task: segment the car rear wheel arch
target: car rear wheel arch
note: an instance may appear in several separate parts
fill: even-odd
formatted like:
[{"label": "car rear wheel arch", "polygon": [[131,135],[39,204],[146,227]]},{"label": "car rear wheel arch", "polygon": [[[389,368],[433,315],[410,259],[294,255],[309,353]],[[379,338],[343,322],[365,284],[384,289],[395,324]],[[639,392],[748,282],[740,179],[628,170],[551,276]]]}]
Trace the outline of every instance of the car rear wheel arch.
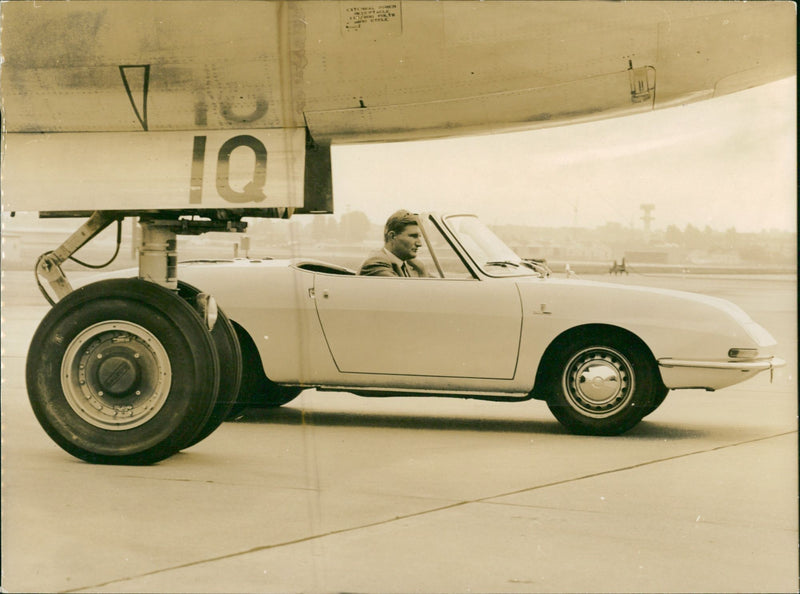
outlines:
[{"label": "car rear wheel arch", "polygon": [[275,383],[266,375],[259,351],[253,338],[245,328],[235,321],[231,321],[239,341],[242,354],[242,374],[241,383],[237,400],[229,415],[229,419],[236,416],[248,407],[267,408],[279,407],[291,401],[301,392],[303,388],[292,386],[285,386]]}]

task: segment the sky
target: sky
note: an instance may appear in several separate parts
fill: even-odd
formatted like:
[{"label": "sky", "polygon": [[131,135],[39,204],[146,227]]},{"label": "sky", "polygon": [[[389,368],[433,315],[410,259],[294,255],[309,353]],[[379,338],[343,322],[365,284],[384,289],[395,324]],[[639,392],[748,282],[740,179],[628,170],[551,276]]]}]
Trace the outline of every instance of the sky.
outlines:
[{"label": "sky", "polygon": [[797,231],[797,163],[796,77],[697,103],[632,116],[532,131],[414,142],[337,146],[333,148],[334,203],[336,212],[364,211],[373,222],[381,222],[396,209],[474,212],[489,224],[519,224],[548,227],[575,226],[594,228],[610,222],[643,229],[641,204],[655,204],[651,229],[659,230],[671,225],[751,232],[766,230]]}]

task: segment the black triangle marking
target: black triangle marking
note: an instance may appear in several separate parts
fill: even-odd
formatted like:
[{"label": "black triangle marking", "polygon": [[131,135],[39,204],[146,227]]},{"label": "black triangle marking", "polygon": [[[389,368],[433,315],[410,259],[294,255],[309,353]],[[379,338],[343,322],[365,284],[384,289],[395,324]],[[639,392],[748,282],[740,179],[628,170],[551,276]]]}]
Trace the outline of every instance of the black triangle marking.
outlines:
[{"label": "black triangle marking", "polygon": [[[135,114],[141,125],[144,131],[148,131],[147,103],[149,83],[150,65],[120,65],[119,68],[125,89]],[[139,105],[135,96],[128,77],[128,70],[141,69],[141,102]]]}]

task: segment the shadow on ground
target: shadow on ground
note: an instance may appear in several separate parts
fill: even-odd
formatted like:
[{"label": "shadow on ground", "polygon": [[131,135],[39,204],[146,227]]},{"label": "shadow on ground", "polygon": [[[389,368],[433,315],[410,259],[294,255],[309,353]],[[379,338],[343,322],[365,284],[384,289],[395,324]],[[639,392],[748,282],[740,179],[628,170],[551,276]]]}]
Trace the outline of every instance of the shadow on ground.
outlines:
[{"label": "shadow on ground", "polygon": [[[494,419],[442,416],[427,416],[399,414],[365,413],[321,411],[307,411],[297,408],[283,407],[275,409],[247,409],[230,422],[256,424],[311,425],[320,426],[433,430],[509,433],[529,433],[561,435],[570,435],[556,420],[522,419]],[[624,438],[649,439],[695,439],[709,436],[719,432],[719,426],[707,429],[695,427],[684,427],[669,423],[659,423],[644,421],[625,434]],[[570,436],[577,439],[583,436]]]}]

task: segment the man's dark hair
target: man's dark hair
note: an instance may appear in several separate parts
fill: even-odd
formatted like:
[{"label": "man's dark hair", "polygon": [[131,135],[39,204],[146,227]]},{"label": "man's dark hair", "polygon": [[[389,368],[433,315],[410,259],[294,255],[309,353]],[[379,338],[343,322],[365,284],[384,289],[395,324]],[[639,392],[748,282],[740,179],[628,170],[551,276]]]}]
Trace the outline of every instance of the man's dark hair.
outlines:
[{"label": "man's dark hair", "polygon": [[389,233],[393,232],[396,234],[402,233],[407,226],[412,225],[419,225],[419,220],[417,215],[406,210],[398,210],[387,219],[384,229],[384,240],[385,242],[389,240]]}]

